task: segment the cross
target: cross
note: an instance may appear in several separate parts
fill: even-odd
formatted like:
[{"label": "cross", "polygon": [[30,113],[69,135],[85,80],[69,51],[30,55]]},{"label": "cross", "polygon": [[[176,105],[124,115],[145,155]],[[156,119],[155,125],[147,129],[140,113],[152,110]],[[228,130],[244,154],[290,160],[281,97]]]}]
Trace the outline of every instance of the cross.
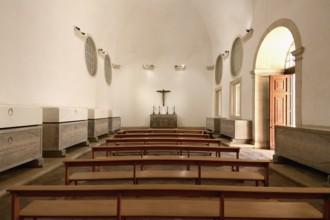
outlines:
[{"label": "cross", "polygon": [[162,101],[164,107],[165,105],[165,94],[171,92],[170,90],[166,90],[162,89],[164,90],[157,90],[157,92],[162,93]]}]

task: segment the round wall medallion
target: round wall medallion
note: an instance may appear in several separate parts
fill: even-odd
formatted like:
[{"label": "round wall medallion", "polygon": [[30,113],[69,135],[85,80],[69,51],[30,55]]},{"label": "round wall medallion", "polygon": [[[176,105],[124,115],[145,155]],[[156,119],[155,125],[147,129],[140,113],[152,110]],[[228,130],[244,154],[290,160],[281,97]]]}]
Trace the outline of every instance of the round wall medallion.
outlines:
[{"label": "round wall medallion", "polygon": [[215,70],[215,80],[216,84],[220,84],[222,76],[223,68],[223,60],[222,55],[219,55],[216,61]]},{"label": "round wall medallion", "polygon": [[232,76],[236,76],[239,75],[242,66],[243,56],[243,43],[242,39],[238,37],[239,38],[236,38],[233,44],[231,52],[231,72]]},{"label": "round wall medallion", "polygon": [[106,54],[104,58],[104,68],[105,78],[108,85],[110,85],[111,84],[112,74],[111,62],[110,58],[108,54]]},{"label": "round wall medallion", "polygon": [[97,66],[97,57],[95,44],[92,38],[88,36],[85,42],[85,59],[87,67],[89,73],[93,76],[96,74]]}]

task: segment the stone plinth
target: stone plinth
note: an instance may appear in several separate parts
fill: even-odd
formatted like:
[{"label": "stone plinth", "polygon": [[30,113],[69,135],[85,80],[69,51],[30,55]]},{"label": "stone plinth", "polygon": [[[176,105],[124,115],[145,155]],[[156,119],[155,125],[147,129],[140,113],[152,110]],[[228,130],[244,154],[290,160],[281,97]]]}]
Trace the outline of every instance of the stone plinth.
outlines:
[{"label": "stone plinth", "polygon": [[329,157],[330,153],[330,130],[324,129],[301,127],[295,127],[275,126],[275,152],[274,159],[276,162],[280,162],[282,157],[289,159],[324,172],[330,174],[330,161]]}]

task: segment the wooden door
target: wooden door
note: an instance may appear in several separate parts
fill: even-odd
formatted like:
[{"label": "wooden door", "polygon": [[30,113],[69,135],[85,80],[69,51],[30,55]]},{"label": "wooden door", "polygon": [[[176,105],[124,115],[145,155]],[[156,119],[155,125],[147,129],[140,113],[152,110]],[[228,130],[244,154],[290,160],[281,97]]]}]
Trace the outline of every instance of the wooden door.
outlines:
[{"label": "wooden door", "polygon": [[274,75],[270,77],[270,149],[275,149],[275,125],[282,125],[286,126],[291,125],[291,85],[292,75]]}]

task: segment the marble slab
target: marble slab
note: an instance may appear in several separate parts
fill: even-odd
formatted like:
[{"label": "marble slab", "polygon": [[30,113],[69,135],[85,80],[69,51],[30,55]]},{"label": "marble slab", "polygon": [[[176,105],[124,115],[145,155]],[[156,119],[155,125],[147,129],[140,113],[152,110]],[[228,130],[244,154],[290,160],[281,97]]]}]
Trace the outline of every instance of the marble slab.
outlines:
[{"label": "marble slab", "polygon": [[121,117],[121,113],[120,110],[113,109],[115,110],[109,110],[109,117]]},{"label": "marble slab", "polygon": [[42,124],[42,108],[37,106],[26,106],[6,105],[0,105],[0,128],[5,128],[18,127],[25,126],[38,125]]},{"label": "marble slab", "polygon": [[108,118],[109,116],[109,111],[104,109],[96,108],[94,109],[88,109],[88,119],[97,119]]},{"label": "marble slab", "polygon": [[86,108],[63,107],[44,107],[43,110],[43,122],[46,123],[54,123],[65,122],[76,121],[87,120],[88,118],[88,112]]},{"label": "marble slab", "polygon": [[295,127],[275,126],[275,151],[274,160],[277,162],[282,162],[281,157],[283,157],[297,162],[316,169],[326,173],[330,175],[330,162],[329,158],[330,152],[330,130],[312,128]]}]

